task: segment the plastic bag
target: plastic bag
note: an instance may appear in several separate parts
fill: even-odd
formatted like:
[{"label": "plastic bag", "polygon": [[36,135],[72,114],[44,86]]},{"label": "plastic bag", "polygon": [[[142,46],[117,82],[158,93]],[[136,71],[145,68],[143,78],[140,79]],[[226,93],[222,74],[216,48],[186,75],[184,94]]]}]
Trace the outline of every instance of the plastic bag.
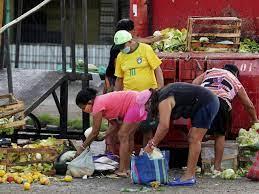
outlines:
[{"label": "plastic bag", "polygon": [[164,157],[162,153],[158,148],[154,148],[152,152],[149,154],[149,158],[152,160],[157,159],[162,159]]},{"label": "plastic bag", "polygon": [[92,130],[92,127],[89,127],[89,128],[85,130],[84,134],[85,138],[89,138],[87,137],[91,134]]},{"label": "plastic bag", "polygon": [[259,181],[259,152],[258,150],[256,157],[256,161],[255,161],[247,174],[247,178],[248,178],[255,181]]},{"label": "plastic bag", "polygon": [[66,174],[75,177],[80,178],[78,177],[82,177],[85,175],[90,176],[93,174],[95,166],[94,168],[94,166],[92,154],[88,149],[85,149],[80,155],[70,162],[66,164],[68,164],[68,165]]},{"label": "plastic bag", "polygon": [[134,183],[141,184],[145,184],[149,185],[150,183],[151,182],[156,181],[162,184],[167,184],[168,180],[168,173],[169,165],[168,167],[169,156],[169,152],[167,151],[162,151],[162,153],[163,157],[159,159],[151,159],[149,155],[147,153],[143,153],[143,155],[137,156],[133,156],[131,159],[131,178],[133,182]]},{"label": "plastic bag", "polygon": [[64,153],[60,156],[59,161],[59,162],[64,163],[69,162],[73,160],[76,154],[76,151],[68,151]]},{"label": "plastic bag", "polygon": [[106,156],[103,156],[99,158],[95,160],[94,159],[95,170],[98,171],[105,171],[107,170],[112,171],[116,170],[117,167],[118,169],[119,163],[111,159]]}]

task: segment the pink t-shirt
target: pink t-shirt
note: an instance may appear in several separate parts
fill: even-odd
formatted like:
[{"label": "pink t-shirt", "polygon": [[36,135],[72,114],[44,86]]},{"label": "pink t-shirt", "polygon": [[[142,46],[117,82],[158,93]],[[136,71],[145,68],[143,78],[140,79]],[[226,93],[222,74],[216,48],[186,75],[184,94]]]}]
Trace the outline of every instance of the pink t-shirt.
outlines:
[{"label": "pink t-shirt", "polygon": [[145,104],[148,100],[151,94],[151,92],[147,90],[146,90],[142,92],[132,91],[123,91],[113,92],[102,95],[96,97],[94,101],[93,110],[92,114],[94,115],[99,112],[102,111],[103,115],[103,117],[109,120],[115,119],[119,119],[124,121],[127,122],[138,122],[142,121],[146,119],[147,113],[145,110]]}]

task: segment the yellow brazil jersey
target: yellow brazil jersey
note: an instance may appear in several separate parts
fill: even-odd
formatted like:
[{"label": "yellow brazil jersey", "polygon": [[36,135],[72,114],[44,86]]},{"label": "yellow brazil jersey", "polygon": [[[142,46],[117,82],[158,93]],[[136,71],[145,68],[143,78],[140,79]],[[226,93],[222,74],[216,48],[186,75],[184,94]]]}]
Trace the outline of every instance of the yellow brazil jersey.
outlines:
[{"label": "yellow brazil jersey", "polygon": [[142,91],[146,89],[153,88],[157,88],[157,83],[154,71],[157,67],[159,67],[162,62],[161,61],[154,52],[151,47],[151,46],[143,43],[139,43],[139,45],[137,49],[133,52],[129,54],[125,54],[121,52],[119,54],[117,57],[116,63],[115,76],[120,77],[118,78],[123,78],[123,84],[124,90],[127,90]]}]

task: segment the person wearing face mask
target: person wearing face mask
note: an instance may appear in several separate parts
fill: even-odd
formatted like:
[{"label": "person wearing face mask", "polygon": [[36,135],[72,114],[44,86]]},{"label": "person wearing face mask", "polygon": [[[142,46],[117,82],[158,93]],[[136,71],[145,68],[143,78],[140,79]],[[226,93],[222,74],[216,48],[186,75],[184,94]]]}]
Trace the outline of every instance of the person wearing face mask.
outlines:
[{"label": "person wearing face mask", "polygon": [[138,41],[133,40],[132,35],[128,31],[124,30],[119,30],[114,36],[114,42],[117,48],[119,48],[121,52],[118,55],[116,61],[115,76],[117,77],[115,84],[115,90],[119,91],[120,90],[129,90],[142,91],[146,89],[152,88],[154,89],[163,87],[164,85],[163,75],[160,66],[162,62],[157,56],[151,47],[151,46],[146,44],[137,42]]},{"label": "person wearing face mask", "polygon": [[[120,49],[114,44],[113,44],[110,50],[110,56],[108,65],[106,70],[105,79],[105,83],[103,93],[105,93],[113,91],[114,89],[116,77],[114,74],[115,72],[115,65],[116,59],[119,53],[120,53]],[[134,23],[131,19],[125,18],[120,20],[119,20],[116,26],[115,33],[119,31],[120,30],[125,30],[131,33],[132,32],[134,31]],[[139,37],[133,36],[133,40],[139,42],[145,43],[147,44],[151,44],[155,42],[159,41],[165,38],[165,37],[161,35],[162,36],[155,36],[143,37]]]},{"label": "person wearing face mask", "polygon": [[120,150],[119,148],[120,161],[119,170],[115,172],[118,176],[127,177],[129,168],[130,160],[130,151],[134,145],[134,134],[140,122],[146,119],[147,115],[146,108],[146,104],[152,93],[148,90],[140,92],[134,91],[124,91],[112,92],[105,94],[97,96],[97,91],[91,88],[87,88],[86,90],[83,90],[78,93],[76,99],[76,103],[83,111],[87,113],[91,113],[93,117],[92,131],[86,139],[78,150],[77,155],[81,154],[98,136],[103,118],[107,119],[110,123],[109,127],[106,131],[106,135],[112,135],[113,132],[118,132],[118,136],[120,141]]}]

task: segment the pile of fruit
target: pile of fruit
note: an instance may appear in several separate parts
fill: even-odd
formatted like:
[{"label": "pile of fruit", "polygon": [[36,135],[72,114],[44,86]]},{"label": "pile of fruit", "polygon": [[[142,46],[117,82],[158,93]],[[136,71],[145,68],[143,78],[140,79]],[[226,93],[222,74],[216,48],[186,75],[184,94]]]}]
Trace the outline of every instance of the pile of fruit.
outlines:
[{"label": "pile of fruit", "polygon": [[[2,169],[6,170],[6,166],[4,162],[2,162],[7,160],[10,164],[14,165],[16,166],[8,167],[8,172],[13,173],[20,173],[24,172],[28,173],[33,171],[37,171],[46,174],[50,174],[50,173],[53,169],[53,163],[56,159],[56,158],[64,149],[64,144],[62,143],[58,140],[54,138],[50,137],[48,139],[44,140],[39,140],[31,144],[28,144],[22,147],[16,144],[12,144],[12,148],[14,149],[18,149],[25,150],[25,151],[15,151],[17,152],[8,151],[8,153],[0,152],[0,169]],[[33,149],[38,150],[33,152],[26,151],[26,147],[27,148]],[[53,149],[55,154],[52,154],[54,153],[48,151],[48,147],[49,148],[53,151]]]},{"label": "pile of fruit", "polygon": [[[62,142],[60,145],[60,141],[55,138],[51,137],[47,138],[49,139],[38,140],[31,144],[26,144],[28,145],[23,146],[23,148],[46,148],[46,147],[50,148],[54,148],[59,154],[63,152],[64,148],[64,144]],[[15,147],[15,144],[14,145]],[[17,147],[18,149],[18,146]]]},{"label": "pile of fruit", "polygon": [[[34,183],[38,183],[42,185],[50,185],[50,181],[49,177],[46,176],[37,171],[35,171],[24,173],[7,173],[3,170],[0,170],[0,183],[10,183],[23,184],[24,191],[25,190],[30,190],[31,184]],[[65,176],[65,177],[61,179],[56,179],[60,181],[70,182],[74,179],[70,176]]]}]

